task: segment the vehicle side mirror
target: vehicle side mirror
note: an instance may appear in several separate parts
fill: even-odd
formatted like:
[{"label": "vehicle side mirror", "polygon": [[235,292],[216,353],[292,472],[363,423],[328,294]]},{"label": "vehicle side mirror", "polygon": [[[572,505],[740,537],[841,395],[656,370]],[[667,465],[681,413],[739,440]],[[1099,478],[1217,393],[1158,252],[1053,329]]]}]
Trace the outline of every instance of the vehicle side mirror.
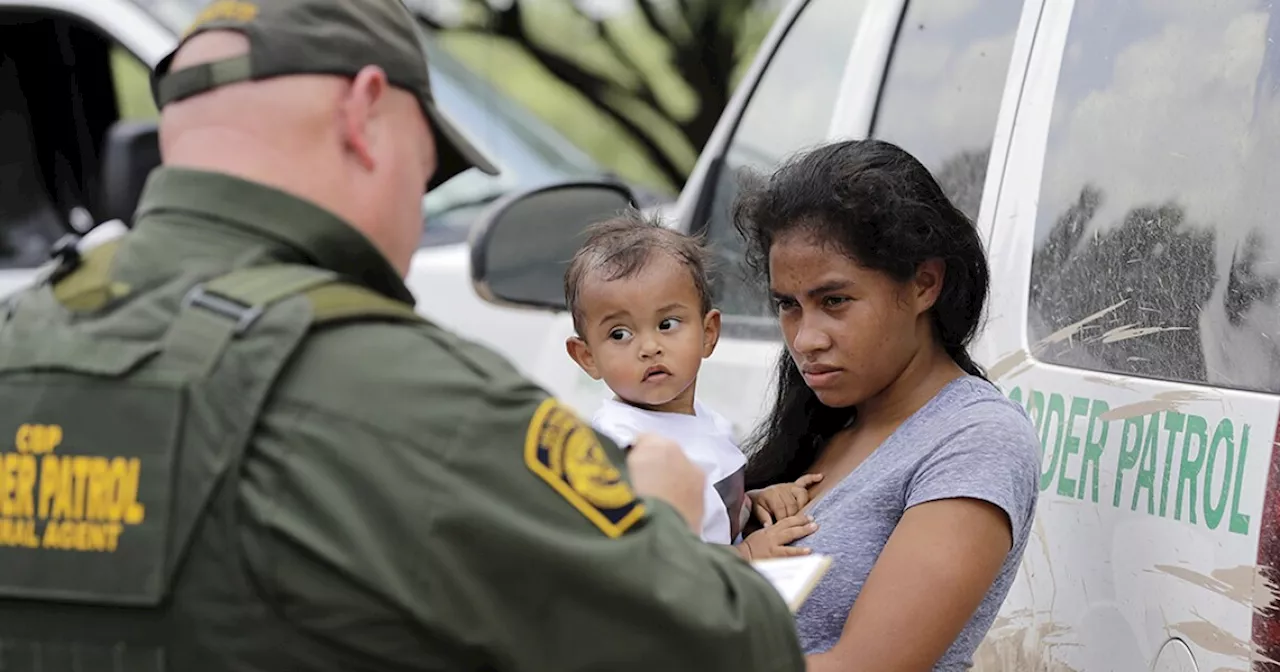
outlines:
[{"label": "vehicle side mirror", "polygon": [[541,187],[509,196],[496,203],[478,218],[472,231],[471,248],[471,269],[473,285],[480,296],[492,303],[525,306],[558,311],[566,310],[564,298],[564,276],[571,258],[581,244],[584,229],[591,224],[609,218],[634,205],[634,200],[626,187],[605,182],[574,182]]},{"label": "vehicle side mirror", "polygon": [[153,121],[119,121],[111,126],[104,141],[102,166],[99,222],[117,219],[131,226],[134,214],[147,179],[153,169],[159,166],[161,162],[157,123]]}]

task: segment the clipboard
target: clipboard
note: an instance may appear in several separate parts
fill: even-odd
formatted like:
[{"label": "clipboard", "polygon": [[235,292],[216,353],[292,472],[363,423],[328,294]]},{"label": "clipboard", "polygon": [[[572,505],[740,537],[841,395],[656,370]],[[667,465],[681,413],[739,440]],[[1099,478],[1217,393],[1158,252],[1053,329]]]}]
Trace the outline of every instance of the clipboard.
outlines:
[{"label": "clipboard", "polygon": [[815,554],[813,555],[764,559],[750,562],[751,566],[764,575],[781,595],[793,613],[798,610],[831,566],[833,558],[828,555]]}]

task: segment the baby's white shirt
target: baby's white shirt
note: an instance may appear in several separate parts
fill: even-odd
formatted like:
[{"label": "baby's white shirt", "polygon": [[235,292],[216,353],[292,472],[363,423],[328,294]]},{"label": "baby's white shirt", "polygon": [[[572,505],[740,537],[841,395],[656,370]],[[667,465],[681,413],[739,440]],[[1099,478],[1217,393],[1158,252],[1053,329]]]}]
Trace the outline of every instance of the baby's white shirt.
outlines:
[{"label": "baby's white shirt", "polygon": [[593,416],[593,426],[623,448],[631,443],[638,434],[649,433],[665,437],[678,443],[688,458],[706,473],[705,508],[701,537],[708,542],[726,545],[737,542],[741,523],[740,513],[744,503],[745,456],[733,440],[731,425],[724,417],[695,400],[694,415],[644,410],[609,398]]}]

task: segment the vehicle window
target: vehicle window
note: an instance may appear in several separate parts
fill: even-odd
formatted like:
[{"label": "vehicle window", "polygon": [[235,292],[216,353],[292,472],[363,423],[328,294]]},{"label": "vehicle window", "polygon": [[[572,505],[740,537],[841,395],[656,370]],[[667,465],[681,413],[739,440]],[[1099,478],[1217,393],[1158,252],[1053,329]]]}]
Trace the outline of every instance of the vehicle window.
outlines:
[{"label": "vehicle window", "polygon": [[740,169],[770,170],[790,154],[825,141],[846,63],[865,4],[864,0],[814,0],[802,11],[786,34],[751,96],[724,156],[724,164],[718,175],[705,235],[716,257],[715,287],[716,303],[726,316],[764,317],[772,312],[760,283],[752,282],[743,265],[743,243],[733,226],[730,211]]},{"label": "vehicle window", "polygon": [[1280,391],[1280,229],[1273,223],[1280,206],[1280,18],[1269,0],[1167,0],[1142,4],[1079,0],[1075,6],[1056,92],[1039,197],[1028,328],[1035,354],[1042,360],[1087,369],[1254,390]]},{"label": "vehicle window", "polygon": [[130,52],[119,45],[112,45],[110,55],[111,74],[118,108],[118,118],[128,120],[141,120],[158,119],[158,111],[155,105],[150,85],[150,68]]},{"label": "vehicle window", "polygon": [[935,0],[912,0],[907,7],[890,60],[873,124],[872,136],[897,144],[916,156],[935,176],[954,203],[973,220],[977,218],[993,135],[1023,2],[1019,0],[974,0],[967,2],[939,2]]},{"label": "vehicle window", "polygon": [[34,10],[0,11],[0,268],[30,268],[47,261],[49,245],[69,230],[70,223],[92,224],[101,198],[101,151],[110,128],[119,118],[155,118],[146,66],[105,36],[98,28],[71,15]]},{"label": "vehicle window", "polygon": [[30,108],[19,75],[19,63],[13,55],[0,50],[0,268],[25,268],[37,266],[47,258],[48,245],[63,231],[58,213],[42,181]]}]

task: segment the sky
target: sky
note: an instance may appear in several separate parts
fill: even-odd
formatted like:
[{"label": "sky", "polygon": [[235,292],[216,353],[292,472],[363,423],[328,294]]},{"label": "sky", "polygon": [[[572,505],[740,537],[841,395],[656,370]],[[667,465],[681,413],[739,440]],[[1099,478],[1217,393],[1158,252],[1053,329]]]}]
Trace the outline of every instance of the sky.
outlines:
[{"label": "sky", "polygon": [[[1280,100],[1269,90],[1275,81],[1277,51],[1268,48],[1273,3],[1256,0],[1147,0],[1131,3],[1079,0],[1064,56],[1048,146],[1049,157],[1042,183],[1041,216],[1056,217],[1073,201],[1086,181],[1101,187],[1105,199],[1094,225],[1107,228],[1120,222],[1127,211],[1139,205],[1155,205],[1172,200],[1185,207],[1189,220],[1210,224],[1230,238],[1269,223],[1272,213],[1280,212],[1280,186],[1275,175],[1280,161]],[[1262,95],[1254,96],[1263,83]]]}]

